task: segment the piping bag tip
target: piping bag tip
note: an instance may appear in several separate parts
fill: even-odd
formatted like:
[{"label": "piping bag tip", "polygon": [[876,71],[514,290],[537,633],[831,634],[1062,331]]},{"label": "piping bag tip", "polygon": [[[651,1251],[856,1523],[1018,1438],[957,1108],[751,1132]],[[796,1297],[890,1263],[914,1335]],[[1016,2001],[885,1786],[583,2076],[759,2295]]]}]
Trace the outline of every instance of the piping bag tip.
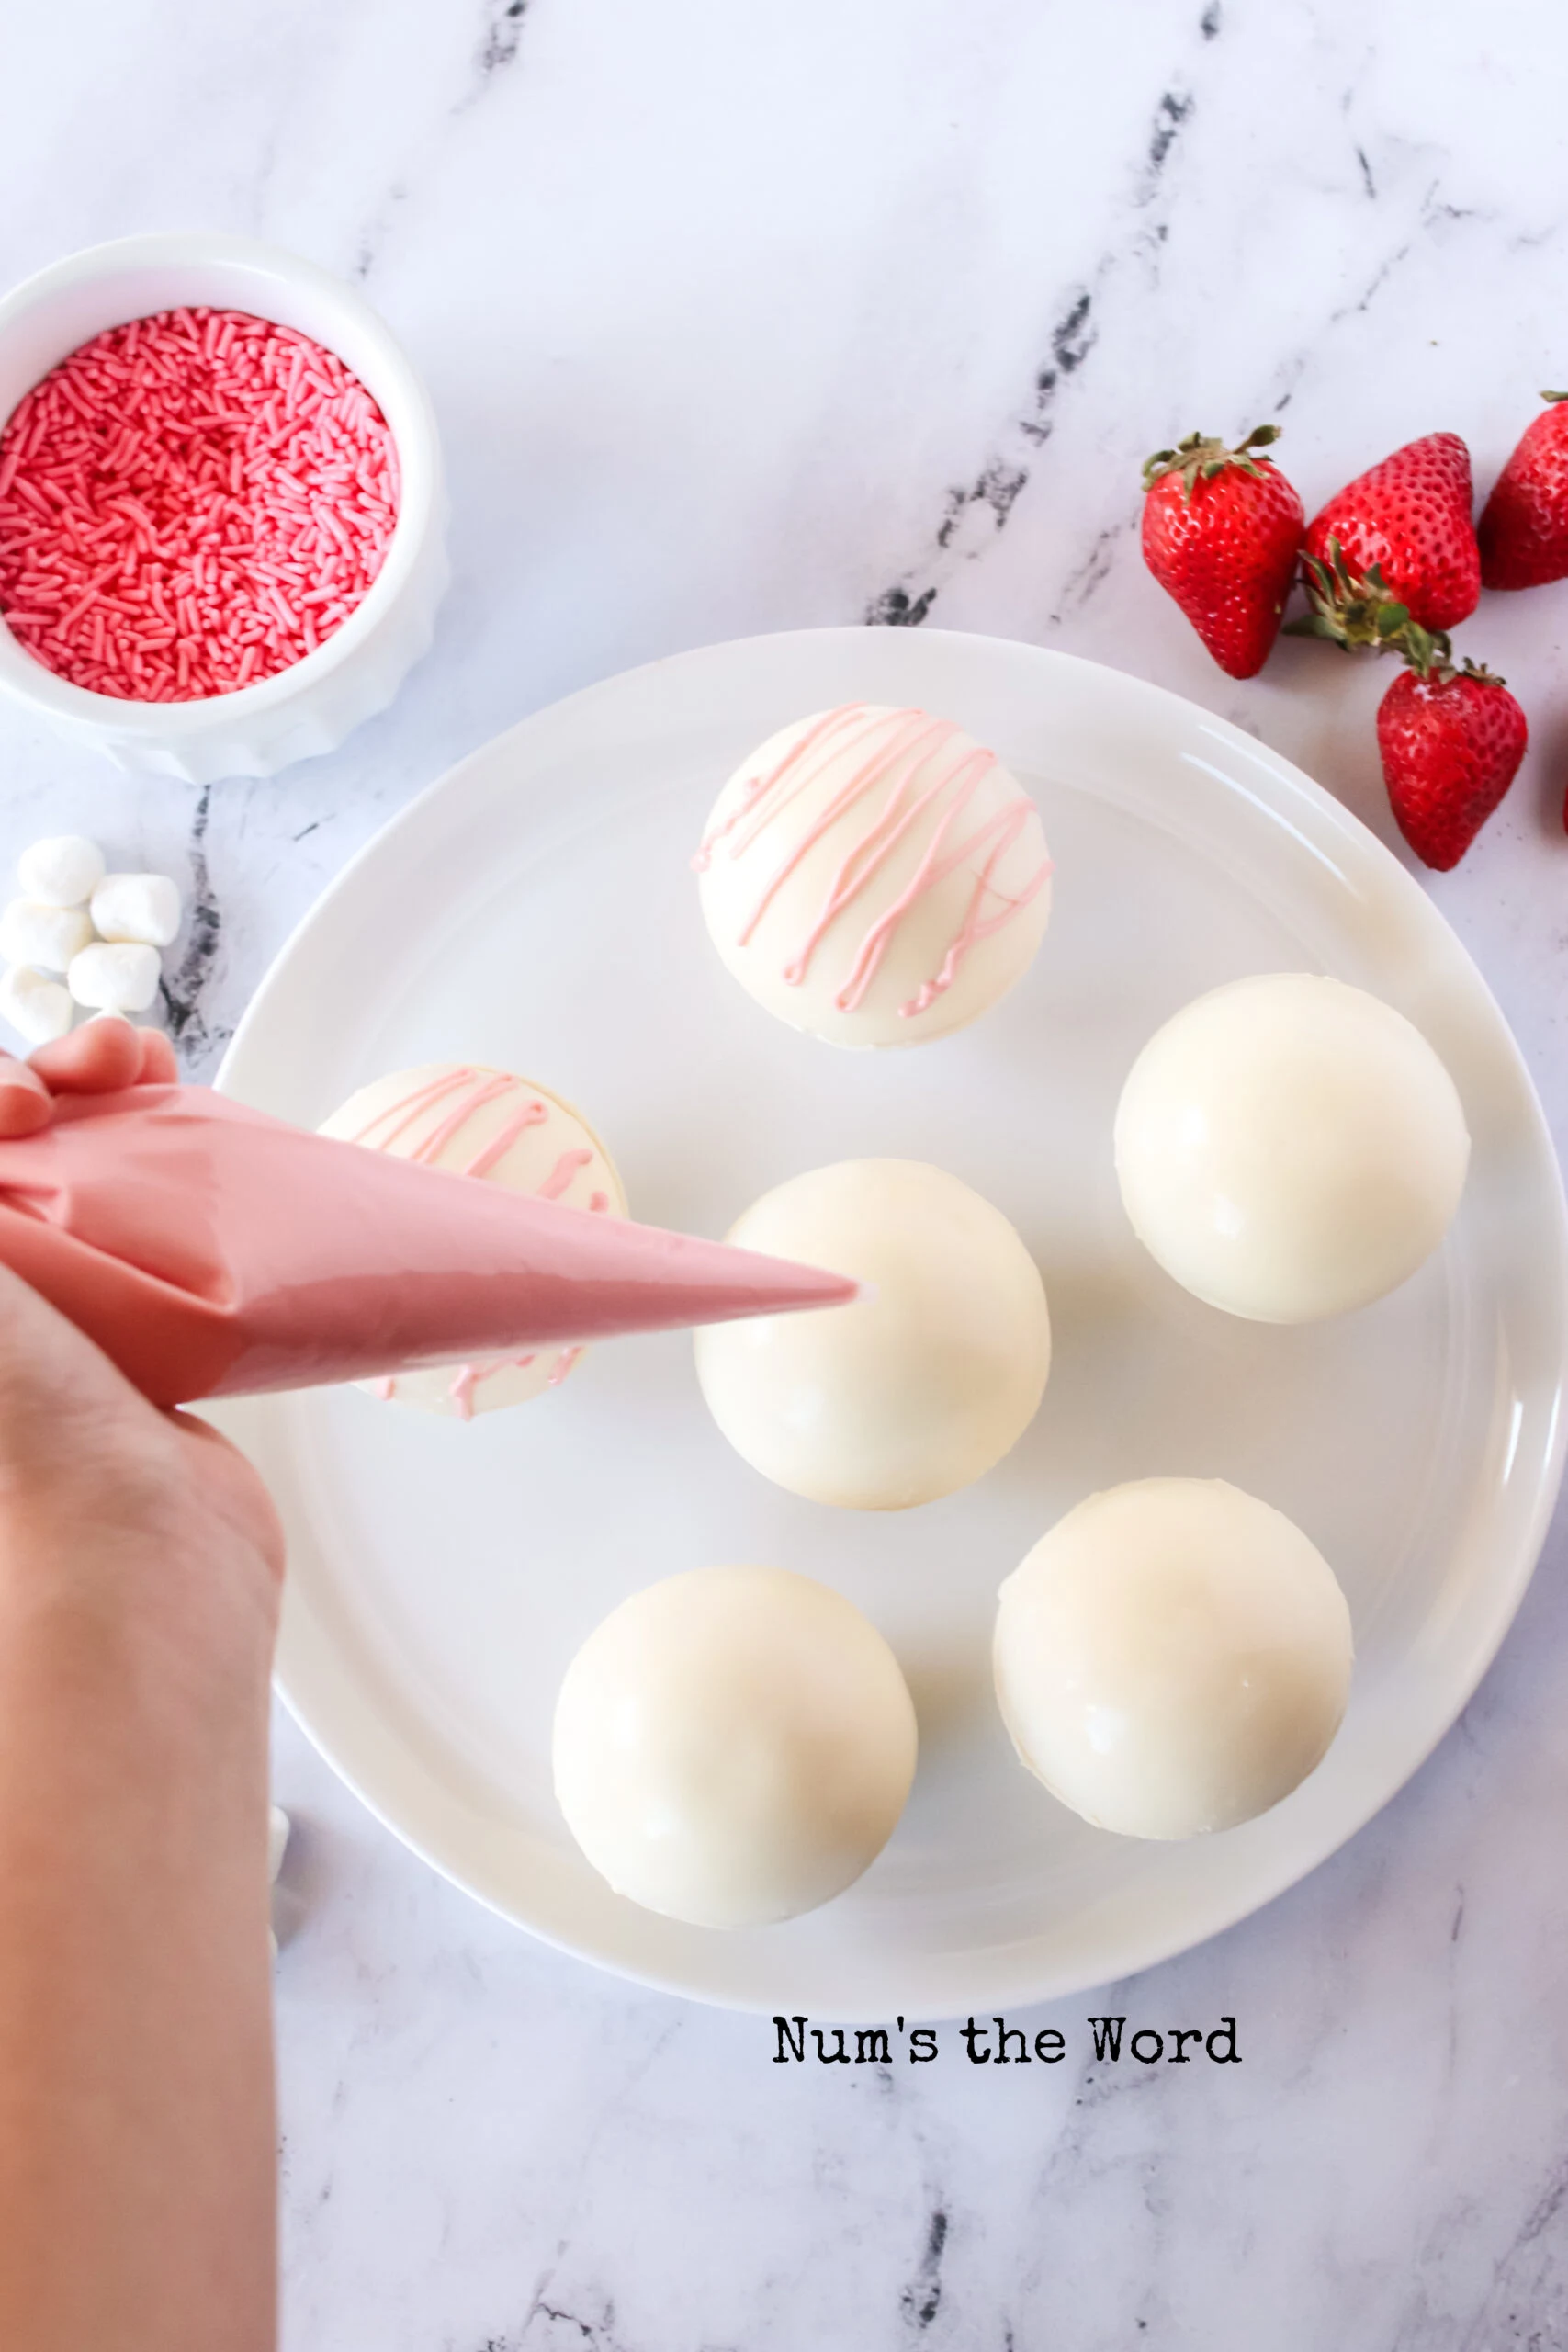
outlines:
[{"label": "piping bag tip", "polygon": [[550,1204],[292,1127],[200,1088],[165,1084],[59,1100],[51,1126],[0,1146],[0,1258],[96,1341],[142,1392],[161,1405],[396,1374],[423,1366],[494,1358],[548,1341],[572,1342],[846,1304],[865,1294],[854,1279],[716,1243]]}]

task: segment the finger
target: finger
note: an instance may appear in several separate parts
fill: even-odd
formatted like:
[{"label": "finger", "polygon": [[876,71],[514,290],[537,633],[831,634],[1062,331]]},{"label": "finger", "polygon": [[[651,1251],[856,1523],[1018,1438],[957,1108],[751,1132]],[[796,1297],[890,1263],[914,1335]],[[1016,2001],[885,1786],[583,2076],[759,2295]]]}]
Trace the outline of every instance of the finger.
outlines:
[{"label": "finger", "polygon": [[0,1140],[16,1139],[33,1134],[49,1124],[53,1110],[48,1087],[28,1065],[6,1057],[0,1060]]},{"label": "finger", "polygon": [[94,1093],[118,1090],[134,1082],[140,1075],[142,1055],[139,1033],[125,1020],[92,1020],[67,1035],[39,1048],[29,1059],[29,1067],[54,1092]]},{"label": "finger", "polygon": [[137,1083],[177,1083],[179,1077],[179,1069],[173,1044],[160,1031],[141,1028],[134,1033],[141,1041],[141,1062]]}]

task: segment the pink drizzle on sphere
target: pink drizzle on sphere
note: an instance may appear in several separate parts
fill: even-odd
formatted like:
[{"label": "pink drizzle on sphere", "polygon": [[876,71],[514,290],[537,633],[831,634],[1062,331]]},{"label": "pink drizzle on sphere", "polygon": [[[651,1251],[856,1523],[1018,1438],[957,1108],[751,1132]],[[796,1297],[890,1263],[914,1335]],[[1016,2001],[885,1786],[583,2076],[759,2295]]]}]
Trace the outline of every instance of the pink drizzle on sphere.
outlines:
[{"label": "pink drizzle on sphere", "polygon": [[0,436],[0,616],[28,654],[72,684],[124,700],[175,702],[225,694],[280,673],[317,649],[354,612],[378,573],[396,524],[400,481],[393,436],[374,400],[339,358],[301,333],[244,312],[187,307],[130,321],[81,345],[24,397]]}]

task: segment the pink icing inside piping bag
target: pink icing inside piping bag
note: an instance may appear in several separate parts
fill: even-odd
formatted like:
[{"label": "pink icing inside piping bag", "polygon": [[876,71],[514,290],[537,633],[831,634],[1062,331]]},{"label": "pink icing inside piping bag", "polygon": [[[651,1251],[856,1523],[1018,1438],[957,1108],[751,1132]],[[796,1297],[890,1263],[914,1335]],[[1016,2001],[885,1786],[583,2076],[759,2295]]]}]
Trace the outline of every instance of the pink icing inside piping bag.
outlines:
[{"label": "pink icing inside piping bag", "polygon": [[859,1295],[852,1279],[533,1197],[294,1128],[199,1088],[159,1084],[60,1099],[49,1128],[0,1145],[0,1258],[90,1336],[152,1400],[165,1407],[200,1398],[389,1376],[420,1367],[516,1355],[532,1348],[847,1303]]}]

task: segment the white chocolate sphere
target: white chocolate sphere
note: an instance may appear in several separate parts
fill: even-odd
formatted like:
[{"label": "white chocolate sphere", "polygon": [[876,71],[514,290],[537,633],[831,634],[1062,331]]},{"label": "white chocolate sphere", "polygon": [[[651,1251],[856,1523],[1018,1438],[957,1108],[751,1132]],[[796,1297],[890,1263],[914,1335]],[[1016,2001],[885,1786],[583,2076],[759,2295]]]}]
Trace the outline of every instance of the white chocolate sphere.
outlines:
[{"label": "white chocolate sphere", "polygon": [[1089,1496],[1042,1538],[1001,1589],[994,1646],[995,1683],[1003,1717],[1021,1758],[1057,1798],[1096,1826],[1130,1836],[1171,1840],[1235,1826],[1279,1804],[1320,1763],[1345,1713],[1352,1664],[1351,1622],[1344,1595],[1324,1558],[1286,1516],[1224,1481],[1156,1477]]},{"label": "white chocolate sphere", "polygon": [[696,858],[704,918],[723,962],[756,1000],[788,1024],[843,1046],[882,1046],[919,1043],[963,1027],[998,1001],[1028,969],[1048,923],[1051,868],[1039,814],[1031,797],[990,752],[953,724],[917,710],[856,704],[801,720],[770,737],[720,791]]},{"label": "white chocolate sphere", "polygon": [[[619,1176],[604,1148],[575,1110],[531,1080],[484,1066],[438,1063],[394,1072],[356,1091],[320,1129],[320,1133],[576,1207],[625,1217],[627,1204]],[[403,1373],[392,1380],[358,1384],[385,1398],[461,1419],[524,1402],[562,1383],[583,1350],[550,1344],[514,1359]]]},{"label": "white chocolate sphere", "polygon": [[728,1238],[732,1243],[849,1274],[874,1286],[874,1295],[845,1306],[707,1327],[694,1334],[699,1385],[718,1426],[744,1458],[775,1484],[812,1499],[858,1509],[895,1510],[929,1501],[972,1483],[1010,1450],[1036,1413],[1050,1367],[1050,1327],[1042,1277],[1016,1232],[998,1210],[950,1174],[917,1161],[881,1159],[840,1163],[801,1175],[768,1193],[742,1216]]},{"label": "white chocolate sphere", "polygon": [[1122,1197],[1135,1232],[1168,1273],[1202,1300],[1242,1317],[1278,1324],[1316,1320],[1367,1305],[1405,1281],[1439,1244],[1460,1204],[1470,1143],[1457,1089],[1431,1046],[1405,1018],[1378,999],[1332,978],[1280,973],[1237,981],[1198,999],[1170,1019],[1142,1051],[1122,1090],[1115,1124],[1115,1156]]},{"label": "white chocolate sphere", "polygon": [[821,1905],[857,1879],[880,1852],[901,1816],[918,1751],[915,1713],[900,1668],[884,1637],[845,1598],[812,1579],[776,1568],[724,1566],[676,1575],[633,1596],[602,1622],[579,1651],[563,1679],[553,1724],[554,1789],[570,1829],[588,1860],[615,1891],[647,1908],[697,1926],[734,1929],[773,1923]]}]

